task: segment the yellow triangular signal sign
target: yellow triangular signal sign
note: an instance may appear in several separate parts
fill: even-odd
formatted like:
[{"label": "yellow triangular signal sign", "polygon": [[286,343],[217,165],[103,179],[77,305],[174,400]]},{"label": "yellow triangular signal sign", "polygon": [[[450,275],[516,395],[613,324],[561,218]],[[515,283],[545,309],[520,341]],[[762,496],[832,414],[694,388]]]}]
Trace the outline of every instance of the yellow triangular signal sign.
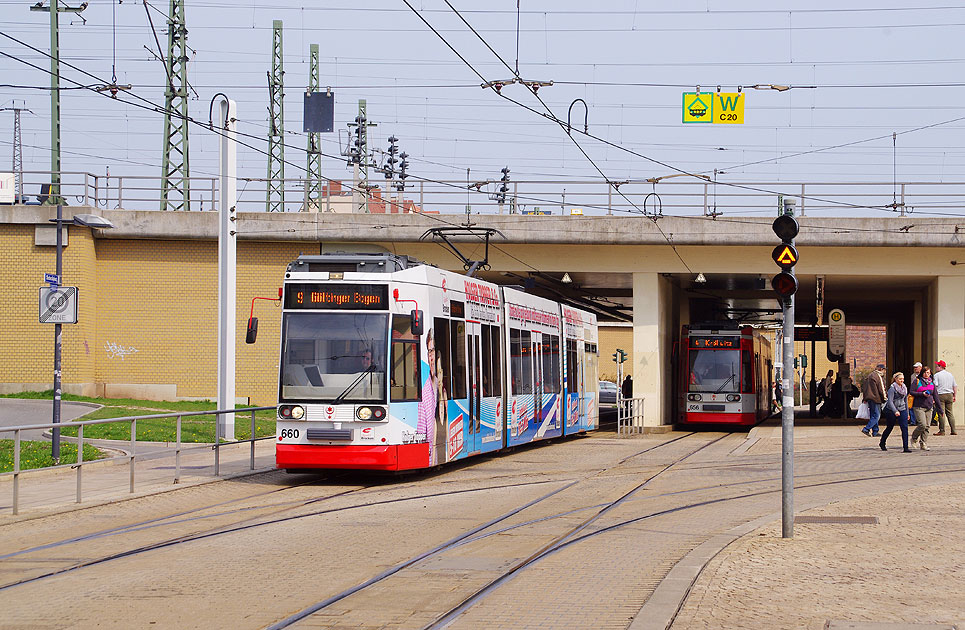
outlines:
[{"label": "yellow triangular signal sign", "polygon": [[790,265],[796,263],[796,257],[794,253],[790,246],[786,246],[776,259],[776,262],[783,265]]}]

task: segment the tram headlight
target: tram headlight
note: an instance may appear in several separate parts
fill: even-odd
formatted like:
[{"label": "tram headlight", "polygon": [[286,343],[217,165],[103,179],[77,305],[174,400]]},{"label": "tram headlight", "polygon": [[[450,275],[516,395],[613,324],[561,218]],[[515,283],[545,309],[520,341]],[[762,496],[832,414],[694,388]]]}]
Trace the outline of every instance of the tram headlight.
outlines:
[{"label": "tram headlight", "polygon": [[688,400],[691,401],[695,402],[699,402],[702,400],[702,396],[699,394],[688,394]]},{"label": "tram headlight", "polygon": [[385,408],[378,406],[373,406],[359,407],[356,412],[356,416],[359,420],[366,421],[370,420],[375,421],[380,421],[384,420],[386,416],[386,412]]},{"label": "tram headlight", "polygon": [[726,397],[726,401],[729,402],[738,402],[741,400],[741,396],[738,394],[728,394]]},{"label": "tram headlight", "polygon": [[297,405],[282,405],[278,407],[277,414],[279,419],[287,420],[292,419],[297,420],[302,419],[305,415],[305,411],[304,407]]}]

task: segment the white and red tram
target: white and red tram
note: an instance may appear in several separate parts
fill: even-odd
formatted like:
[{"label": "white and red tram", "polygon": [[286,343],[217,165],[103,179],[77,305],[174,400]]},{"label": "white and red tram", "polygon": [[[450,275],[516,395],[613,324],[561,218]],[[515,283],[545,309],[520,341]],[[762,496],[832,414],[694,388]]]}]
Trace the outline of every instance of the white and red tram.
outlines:
[{"label": "white and red tram", "polygon": [[680,340],[677,345],[676,404],[678,423],[686,425],[722,425],[727,424],[752,426],[770,415],[773,362],[770,342],[759,330],[752,327],[725,322],[682,327]]},{"label": "white and red tram", "polygon": [[584,432],[598,427],[597,322],[593,314],[519,291],[425,265],[408,258],[385,253],[302,256],[288,266],[284,281],[275,465],[286,470],[331,469],[413,470],[433,466],[534,441]]}]

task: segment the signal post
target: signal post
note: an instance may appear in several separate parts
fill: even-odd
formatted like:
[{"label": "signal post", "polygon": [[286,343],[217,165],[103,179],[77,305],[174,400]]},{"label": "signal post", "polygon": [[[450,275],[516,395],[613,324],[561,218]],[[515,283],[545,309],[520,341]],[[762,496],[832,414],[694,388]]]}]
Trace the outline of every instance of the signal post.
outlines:
[{"label": "signal post", "polygon": [[795,308],[794,295],[798,287],[798,282],[792,269],[798,260],[798,252],[794,245],[794,239],[799,231],[799,225],[794,216],[794,199],[783,199],[778,216],[772,224],[774,232],[783,242],[772,251],[772,257],[782,270],[772,279],[772,287],[779,296],[783,309],[782,391],[782,538],[793,538],[793,457],[794,379],[788,375],[793,373],[794,358],[794,330]]}]

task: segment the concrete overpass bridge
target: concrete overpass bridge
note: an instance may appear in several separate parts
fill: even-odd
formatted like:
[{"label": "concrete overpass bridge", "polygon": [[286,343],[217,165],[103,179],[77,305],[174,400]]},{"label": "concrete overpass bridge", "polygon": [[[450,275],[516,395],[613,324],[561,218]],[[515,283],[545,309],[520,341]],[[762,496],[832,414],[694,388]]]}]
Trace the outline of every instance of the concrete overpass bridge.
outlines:
[{"label": "concrete overpass bridge", "polygon": [[[778,305],[768,284],[776,268],[769,255],[778,241],[770,229],[771,217],[703,217],[571,216],[471,215],[475,227],[499,230],[489,245],[488,266],[476,274],[502,284],[523,284],[550,295],[569,298],[598,312],[603,319],[631,323],[634,395],[648,397],[646,425],[654,427],[670,422],[670,350],[682,324],[726,313],[737,317],[767,319]],[[913,361],[943,359],[961,381],[965,372],[965,219],[887,216],[882,218],[802,218],[797,244],[801,259],[795,270],[801,282],[796,309],[799,324],[810,324],[815,310],[815,280],[825,278],[825,309],[844,308],[849,324],[880,324],[888,329],[888,370],[907,370]],[[135,338],[143,348],[165,343],[164,334],[182,337],[189,328],[204,351],[197,355],[195,373],[205,371],[213,347],[215,323],[196,325],[197,311],[216,312],[217,214],[205,212],[171,213],[71,208],[73,212],[96,212],[113,221],[116,229],[93,232],[72,226],[65,265],[66,284],[81,284],[81,295],[96,296],[81,308],[96,350],[111,337]],[[462,261],[442,244],[422,238],[430,228],[459,226],[464,216],[419,214],[257,213],[239,213],[239,323],[247,317],[251,295],[272,295],[287,262],[299,254],[379,247],[453,270],[462,270]],[[34,304],[43,271],[52,271],[53,208],[12,206],[0,209],[0,239],[11,264],[30,272],[7,274],[0,284],[24,306],[4,335],[3,355],[22,357],[25,338],[46,349],[48,329],[37,323]],[[207,385],[183,386],[176,375],[151,377],[150,367],[135,367],[140,354],[130,354],[121,368],[94,358],[89,375],[74,380],[79,383],[144,385],[172,384],[179,397],[201,395]],[[246,358],[239,345],[239,361],[253,364],[239,370],[239,377],[266,380],[251,401],[272,404],[277,346],[262,356]],[[50,362],[42,350],[28,352],[29,375],[7,368],[0,381],[8,391],[20,384],[39,383]],[[467,258],[482,260],[486,246],[476,235],[451,237]],[[272,326],[270,315],[260,323],[263,339]],[[178,351],[169,349],[158,356],[176,356]],[[70,269],[84,269],[74,281]]]}]

